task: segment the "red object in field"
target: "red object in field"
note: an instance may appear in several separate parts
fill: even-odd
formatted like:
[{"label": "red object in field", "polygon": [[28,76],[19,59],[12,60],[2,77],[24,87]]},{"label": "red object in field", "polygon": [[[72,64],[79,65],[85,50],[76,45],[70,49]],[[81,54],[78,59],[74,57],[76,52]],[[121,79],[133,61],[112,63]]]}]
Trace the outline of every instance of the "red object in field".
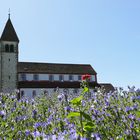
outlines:
[{"label": "red object in field", "polygon": [[84,75],[82,75],[82,80],[90,80],[91,76],[92,75],[86,74]]}]

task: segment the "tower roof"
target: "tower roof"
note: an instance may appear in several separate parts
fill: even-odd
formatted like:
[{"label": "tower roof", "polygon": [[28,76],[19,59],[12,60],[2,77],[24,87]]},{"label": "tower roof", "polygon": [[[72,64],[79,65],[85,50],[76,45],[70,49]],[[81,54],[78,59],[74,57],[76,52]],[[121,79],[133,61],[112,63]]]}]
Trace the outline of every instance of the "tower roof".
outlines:
[{"label": "tower roof", "polygon": [[2,34],[1,37],[1,39],[0,40],[5,41],[14,41],[19,42],[19,40],[15,30],[10,19],[10,16],[6,24]]}]

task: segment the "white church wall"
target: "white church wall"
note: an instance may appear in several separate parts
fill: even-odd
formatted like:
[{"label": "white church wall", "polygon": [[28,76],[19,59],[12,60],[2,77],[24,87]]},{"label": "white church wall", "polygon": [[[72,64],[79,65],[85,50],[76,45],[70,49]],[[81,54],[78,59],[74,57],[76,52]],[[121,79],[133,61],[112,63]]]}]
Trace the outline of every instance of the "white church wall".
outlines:
[{"label": "white church wall", "polygon": [[39,80],[49,80],[49,75],[47,74],[39,74]]},{"label": "white church wall", "polygon": [[[48,81],[49,79],[49,74],[38,74],[40,82],[41,81]],[[26,74],[26,80],[29,81],[33,81],[34,80],[33,77],[34,74]],[[59,81],[59,78],[60,74],[52,74],[54,77],[54,81]],[[69,75],[65,75],[67,74],[63,75],[64,80],[62,81],[70,81],[69,79]],[[73,81],[79,81],[78,76],[80,75],[73,75],[73,80],[70,80]],[[95,81],[95,75],[91,75],[91,81]],[[22,81],[21,76],[21,74],[19,74],[18,77],[19,77],[19,81]]]},{"label": "white church wall", "polygon": [[59,81],[59,75],[58,74],[54,74],[54,81]]},{"label": "white church wall", "polygon": [[[47,89],[43,88],[44,89],[40,88],[22,88],[20,89],[20,93],[23,92],[24,92],[24,97],[27,98],[33,98],[33,92],[35,92],[37,97],[38,96],[39,96],[45,92],[46,94],[50,94],[50,95],[55,92],[55,89],[53,88],[45,88]],[[59,88],[59,90],[58,94],[64,93],[65,90],[68,94],[76,94],[75,91],[76,89],[79,93],[80,92],[83,90],[79,88],[78,89],[70,88],[69,89]]]},{"label": "white church wall", "polygon": [[28,81],[32,81],[33,79],[33,74],[26,74],[26,80]]},{"label": "white church wall", "polygon": [[78,81],[78,75],[73,75],[73,81]]},{"label": "white church wall", "polygon": [[69,76],[65,74],[64,77],[64,81],[69,81]]},{"label": "white church wall", "polygon": [[91,77],[91,81],[95,81],[95,75],[92,75]]}]

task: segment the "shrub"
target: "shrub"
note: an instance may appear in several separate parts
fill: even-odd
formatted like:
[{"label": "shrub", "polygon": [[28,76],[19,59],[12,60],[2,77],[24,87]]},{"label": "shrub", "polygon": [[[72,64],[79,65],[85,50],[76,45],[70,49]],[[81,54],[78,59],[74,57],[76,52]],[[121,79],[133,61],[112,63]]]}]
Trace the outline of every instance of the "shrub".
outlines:
[{"label": "shrub", "polygon": [[140,139],[140,97],[139,92],[135,91],[130,88],[129,91],[115,90],[114,92],[104,93],[102,89],[98,89],[96,92],[88,88],[88,84],[86,80],[82,82],[83,89],[82,93],[77,93],[76,95],[63,93],[54,93],[51,95],[46,94],[46,95],[41,94],[41,96],[34,99],[30,99],[23,98],[17,101],[16,94],[17,93],[9,94],[0,93],[0,138],[3,139],[44,139],[48,140],[53,139],[53,140],[57,139],[61,140],[66,139],[76,140],[93,139],[98,140],[105,139],[114,140],[118,139],[120,140],[129,139],[133,139],[135,140]]}]

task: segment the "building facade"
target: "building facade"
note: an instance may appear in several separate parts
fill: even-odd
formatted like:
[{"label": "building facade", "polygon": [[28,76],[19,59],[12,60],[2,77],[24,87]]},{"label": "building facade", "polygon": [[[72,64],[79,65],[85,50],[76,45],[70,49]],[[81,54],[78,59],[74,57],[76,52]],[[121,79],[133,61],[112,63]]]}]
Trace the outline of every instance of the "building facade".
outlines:
[{"label": "building facade", "polygon": [[19,62],[18,60],[19,48],[18,50],[19,44],[19,39],[13,26],[10,17],[10,15],[2,33],[0,40],[0,91],[3,92],[11,92],[15,90],[15,89],[19,89],[20,91],[20,96],[35,97],[33,96],[39,95],[42,91],[42,90],[46,92],[54,92],[58,87],[60,91],[67,90],[67,89],[71,90],[75,92],[80,89],[81,77],[82,75],[86,74],[90,74],[91,78],[89,84],[92,87],[98,86],[97,81],[97,74],[90,64],[68,64],[48,63],[26,62]]}]

